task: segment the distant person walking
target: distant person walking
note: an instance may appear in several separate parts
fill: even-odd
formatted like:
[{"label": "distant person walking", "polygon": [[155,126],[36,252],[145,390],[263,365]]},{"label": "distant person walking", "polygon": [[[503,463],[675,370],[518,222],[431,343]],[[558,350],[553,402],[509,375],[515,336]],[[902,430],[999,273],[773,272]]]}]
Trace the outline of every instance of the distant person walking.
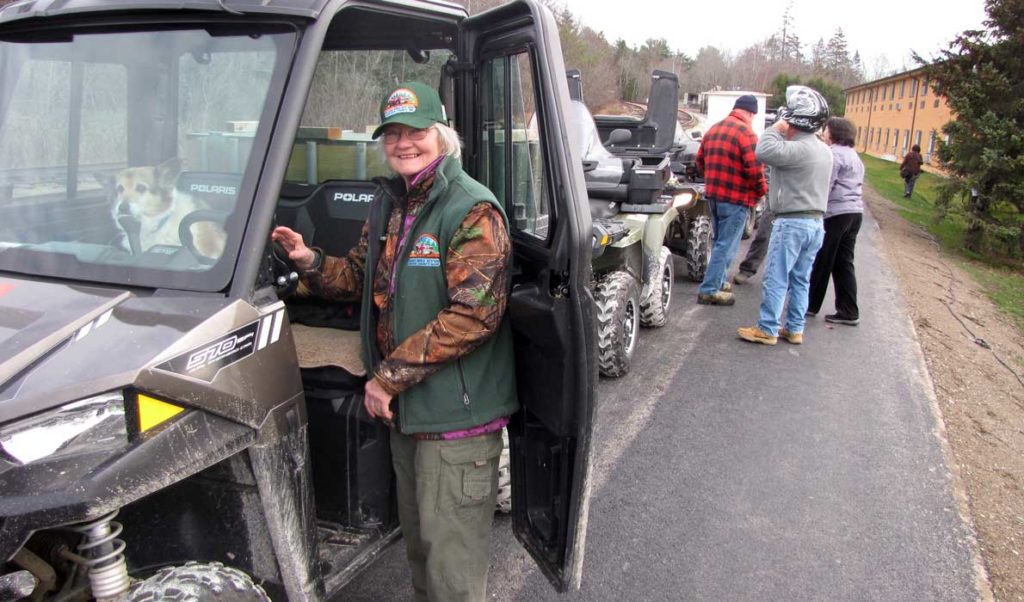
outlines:
[{"label": "distant person walking", "polygon": [[923,158],[920,152],[920,146],[916,144],[912,146],[910,153],[906,154],[900,166],[900,174],[905,183],[904,198],[910,198],[913,192],[916,182],[922,171]]},{"label": "distant person walking", "polygon": [[854,264],[854,253],[857,236],[862,223],[864,206],[862,192],[865,167],[854,149],[856,129],[851,122],[843,118],[833,117],[827,121],[824,133],[824,142],[829,145],[834,156],[830,182],[828,201],[824,222],[824,241],[815,259],[811,275],[807,315],[812,316],[818,313],[824,300],[831,275],[835,293],[835,305],[836,313],[825,316],[825,321],[854,326],[859,323],[859,309],[857,303],[857,288]]},{"label": "distant person walking", "polygon": [[[814,259],[824,237],[822,219],[827,207],[829,182],[832,168],[832,152],[815,134],[829,118],[828,105],[823,96],[809,87],[793,85],[786,89],[786,106],[779,110],[780,120],[763,134],[756,148],[757,158],[771,167],[771,185],[768,197],[768,209],[776,213],[768,250],[762,290],[763,295],[758,322],[755,326],[738,328],[737,333],[740,338],[757,344],[776,345],[779,335],[794,345],[802,343],[808,297],[809,278]],[[787,304],[785,327],[781,323],[783,309]]]},{"label": "distant person walking", "polygon": [[733,109],[727,117],[710,128],[703,138],[696,159],[697,168],[704,173],[706,194],[713,224],[714,242],[705,276],[698,290],[698,304],[733,305],[735,301],[726,279],[728,269],[738,249],[749,211],[767,191],[763,168],[755,156],[757,137],[751,124],[753,116],[758,112],[757,99],[751,95],[743,95],[736,100]]}]

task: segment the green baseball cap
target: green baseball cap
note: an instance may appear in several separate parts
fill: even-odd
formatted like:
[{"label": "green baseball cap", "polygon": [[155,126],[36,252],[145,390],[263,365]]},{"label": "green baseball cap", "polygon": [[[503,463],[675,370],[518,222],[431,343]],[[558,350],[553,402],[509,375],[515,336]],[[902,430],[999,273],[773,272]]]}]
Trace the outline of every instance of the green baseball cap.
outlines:
[{"label": "green baseball cap", "polygon": [[375,140],[380,136],[387,125],[395,123],[403,124],[418,129],[424,129],[436,123],[447,123],[447,116],[436,89],[419,82],[406,82],[399,85],[384,97],[379,109],[381,123],[374,131],[372,136]]}]

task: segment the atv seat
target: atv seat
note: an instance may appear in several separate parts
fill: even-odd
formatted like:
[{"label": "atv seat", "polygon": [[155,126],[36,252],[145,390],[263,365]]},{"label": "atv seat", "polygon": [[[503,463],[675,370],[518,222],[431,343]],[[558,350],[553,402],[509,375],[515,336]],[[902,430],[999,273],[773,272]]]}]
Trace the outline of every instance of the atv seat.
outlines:
[{"label": "atv seat", "polygon": [[372,182],[331,180],[317,185],[283,183],[277,208],[277,224],[289,227],[302,234],[307,245],[319,247],[328,255],[343,256],[358,243],[376,187]]}]

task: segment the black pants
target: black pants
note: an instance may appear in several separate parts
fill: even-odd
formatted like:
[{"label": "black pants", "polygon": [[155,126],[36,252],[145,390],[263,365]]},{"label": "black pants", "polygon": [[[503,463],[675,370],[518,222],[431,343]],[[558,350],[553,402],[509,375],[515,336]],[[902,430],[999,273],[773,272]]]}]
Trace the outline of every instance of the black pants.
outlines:
[{"label": "black pants", "polygon": [[830,275],[834,284],[836,313],[845,318],[859,319],[859,309],[857,303],[857,288],[854,263],[854,255],[856,239],[862,223],[863,215],[859,213],[846,213],[824,219],[825,234],[823,244],[816,257],[812,270],[809,293],[808,312],[819,313],[827,291]]},{"label": "black pants", "polygon": [[739,267],[739,271],[749,275],[755,274],[758,270],[766,255],[769,244],[773,221],[775,215],[766,208],[758,218],[756,233],[748,248],[746,255]]}]

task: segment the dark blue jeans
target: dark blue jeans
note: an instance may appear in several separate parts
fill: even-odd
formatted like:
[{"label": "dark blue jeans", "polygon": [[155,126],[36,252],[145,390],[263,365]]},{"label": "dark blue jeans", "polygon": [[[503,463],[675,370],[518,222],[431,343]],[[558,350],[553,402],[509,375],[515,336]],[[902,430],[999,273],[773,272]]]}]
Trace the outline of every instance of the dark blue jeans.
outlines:
[{"label": "dark blue jeans", "polygon": [[728,269],[738,250],[749,211],[749,208],[744,205],[708,199],[714,231],[714,242],[705,276],[698,290],[699,294],[710,295],[720,290],[725,281]]}]

